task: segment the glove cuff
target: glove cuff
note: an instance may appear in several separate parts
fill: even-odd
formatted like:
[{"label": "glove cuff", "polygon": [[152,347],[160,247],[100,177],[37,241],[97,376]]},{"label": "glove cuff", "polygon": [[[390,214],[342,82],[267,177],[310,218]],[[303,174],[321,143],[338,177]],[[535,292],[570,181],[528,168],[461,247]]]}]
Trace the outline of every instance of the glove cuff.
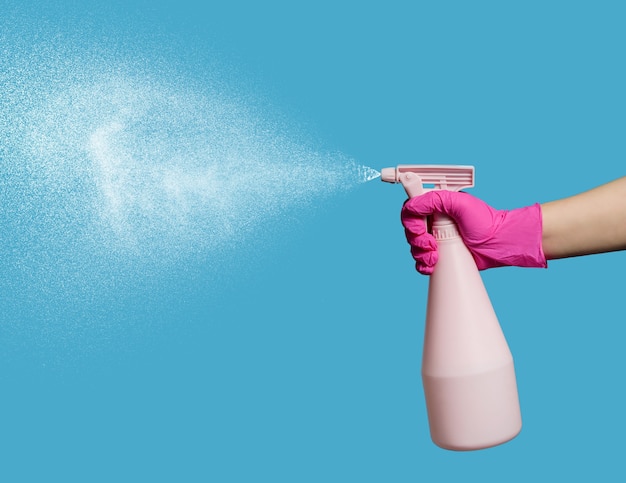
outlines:
[{"label": "glove cuff", "polygon": [[[543,225],[542,213],[540,203],[509,211],[500,212],[501,218],[494,231],[493,236],[478,248],[474,255],[479,270],[503,266],[510,266],[540,268],[547,268],[547,261],[542,247]],[[490,241],[495,241],[492,247]]]}]

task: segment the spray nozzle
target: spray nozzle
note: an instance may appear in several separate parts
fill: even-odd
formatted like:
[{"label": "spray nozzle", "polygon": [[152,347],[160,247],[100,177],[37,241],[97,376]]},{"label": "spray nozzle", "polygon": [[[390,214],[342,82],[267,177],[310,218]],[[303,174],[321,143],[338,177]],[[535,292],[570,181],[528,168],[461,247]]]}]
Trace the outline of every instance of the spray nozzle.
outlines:
[{"label": "spray nozzle", "polygon": [[381,180],[385,182],[396,183],[401,183],[410,197],[417,196],[425,192],[433,190],[438,190],[459,191],[465,188],[469,188],[474,186],[474,167],[462,165],[400,165],[396,167],[386,168],[381,169]]}]

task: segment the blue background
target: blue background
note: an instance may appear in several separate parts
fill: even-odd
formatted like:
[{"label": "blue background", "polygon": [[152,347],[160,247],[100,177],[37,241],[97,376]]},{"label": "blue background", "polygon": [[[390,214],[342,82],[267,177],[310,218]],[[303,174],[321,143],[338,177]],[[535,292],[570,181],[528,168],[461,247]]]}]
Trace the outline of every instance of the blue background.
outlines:
[{"label": "blue background", "polygon": [[[179,267],[165,278],[145,280],[145,288],[119,297],[103,293],[100,305],[80,310],[70,294],[59,300],[25,291],[20,281],[3,279],[0,383],[0,481],[31,481],[399,482],[408,481],[615,481],[623,477],[624,390],[623,252],[551,262],[548,270],[506,268],[484,272],[484,279],[516,361],[524,424],[521,434],[509,444],[480,452],[458,453],[441,450],[430,442],[420,377],[421,350],[427,279],[415,273],[399,221],[403,189],[375,181],[360,186],[347,195],[321,202],[291,229],[291,217],[270,240],[244,247],[216,269],[212,264]],[[339,2],[186,2],[114,2],[100,8],[87,2],[51,2],[46,6],[2,4],[13,33],[47,27],[109,50],[154,52],[201,78],[220,64],[223,78],[251,96],[260,96],[331,151],[339,151],[377,169],[403,163],[475,164],[478,184],[472,192],[498,208],[512,208],[571,195],[624,175],[626,9],[618,2]],[[37,317],[40,311],[66,314],[56,329]],[[11,258],[4,250],[0,273],[10,273]],[[12,238],[10,222],[4,223],[3,244]],[[49,333],[50,344],[32,335]],[[94,328],[91,320],[111,321]]]}]

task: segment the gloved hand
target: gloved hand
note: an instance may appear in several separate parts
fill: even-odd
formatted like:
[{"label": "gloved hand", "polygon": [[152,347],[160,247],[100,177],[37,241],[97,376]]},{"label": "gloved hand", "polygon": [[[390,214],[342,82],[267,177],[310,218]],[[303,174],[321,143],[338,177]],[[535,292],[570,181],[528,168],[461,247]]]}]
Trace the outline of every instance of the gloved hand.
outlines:
[{"label": "gloved hand", "polygon": [[401,218],[416,266],[417,271],[426,275],[431,274],[438,259],[437,245],[433,236],[427,232],[424,217],[436,213],[442,213],[451,217],[456,223],[463,240],[473,256],[479,270],[503,266],[536,267],[547,268],[547,262],[542,249],[542,216],[540,204],[513,210],[496,210],[481,200],[467,193],[441,190],[429,192],[406,201],[402,209]]}]

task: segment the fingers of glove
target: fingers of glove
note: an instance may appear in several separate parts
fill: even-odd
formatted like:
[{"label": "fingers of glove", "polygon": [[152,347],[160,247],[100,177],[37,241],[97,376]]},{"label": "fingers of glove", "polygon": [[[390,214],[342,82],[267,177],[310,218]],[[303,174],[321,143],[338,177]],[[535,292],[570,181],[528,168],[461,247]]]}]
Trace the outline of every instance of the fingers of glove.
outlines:
[{"label": "fingers of glove", "polygon": [[438,260],[438,252],[435,250],[417,250],[412,246],[411,252],[415,261],[416,270],[420,273],[426,275],[430,275],[433,271],[436,264]]},{"label": "fingers of glove", "polygon": [[421,274],[424,275],[431,275],[434,271],[434,266],[430,266],[422,265],[418,262],[416,262],[415,266],[417,271]]},{"label": "fingers of glove", "polygon": [[408,232],[418,236],[425,234],[427,231],[426,221],[424,216],[416,216],[408,212],[404,212],[404,208],[401,215],[401,220],[406,232],[408,237]]},{"label": "fingers of glove", "polygon": [[406,238],[411,247],[418,251],[420,250],[425,251],[429,251],[436,250],[437,246],[435,238],[430,234],[425,232],[421,234],[417,234],[407,229],[405,229]]},{"label": "fingers of glove", "polygon": [[432,273],[434,267],[438,260],[438,256],[436,240],[434,238],[431,234],[426,233],[420,236],[417,236],[407,231],[406,233],[411,249],[411,253],[416,263],[416,267],[417,271],[423,274],[428,274]]},{"label": "fingers of glove", "polygon": [[406,201],[403,206],[401,216],[404,222],[404,218],[413,218],[417,216],[421,217],[435,213],[443,213],[450,214],[448,209],[450,204],[450,198],[457,193],[447,191],[431,191],[422,195],[411,198]]},{"label": "fingers of glove", "polygon": [[457,192],[442,190],[435,190],[410,199],[405,202],[402,211],[403,215],[407,217],[430,215],[434,213],[441,213],[446,214],[458,221],[466,217],[471,214],[471,217],[477,216],[481,218],[488,217],[493,210],[490,206],[480,199],[466,192]]}]

